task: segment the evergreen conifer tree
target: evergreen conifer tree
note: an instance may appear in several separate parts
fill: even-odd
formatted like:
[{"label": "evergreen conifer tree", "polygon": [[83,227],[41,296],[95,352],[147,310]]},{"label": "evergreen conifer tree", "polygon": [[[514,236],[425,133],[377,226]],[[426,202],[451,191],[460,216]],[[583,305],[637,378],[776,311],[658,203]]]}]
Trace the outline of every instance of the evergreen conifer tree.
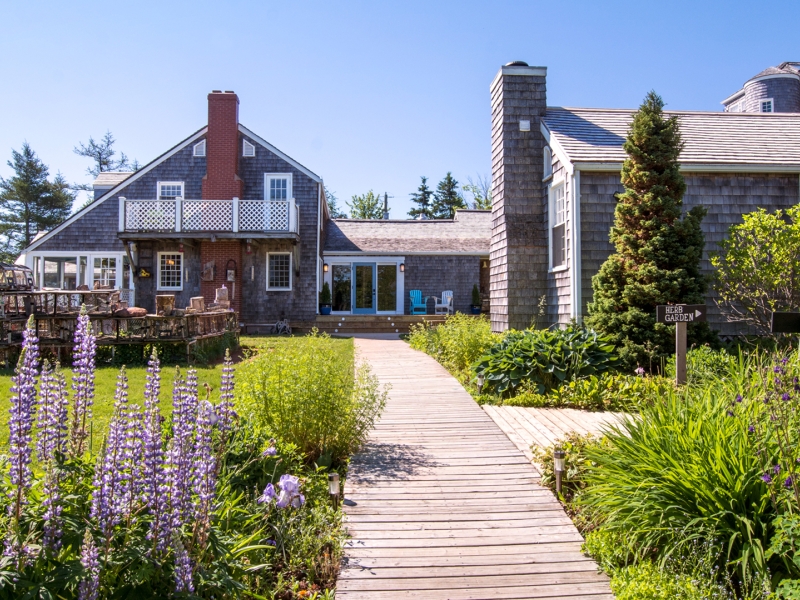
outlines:
[{"label": "evergreen conifer tree", "polygon": [[47,166],[41,161],[27,143],[24,143],[20,153],[12,149],[12,160],[7,163],[14,171],[14,176],[8,179],[0,178],[0,234],[4,239],[4,253],[15,255],[28,246],[39,232],[48,230],[56,226],[69,216],[74,198],[74,194],[61,174],[57,174],[51,183],[48,179],[49,171]]},{"label": "evergreen conifer tree", "polygon": [[435,199],[432,207],[433,217],[437,219],[452,219],[455,215],[456,209],[467,207],[463,197],[459,192],[458,181],[453,178],[451,172],[447,172],[446,176],[440,181],[434,194]]},{"label": "evergreen conifer tree", "polygon": [[[699,265],[705,241],[700,225],[707,211],[702,207],[694,207],[681,218],[685,182],[679,170],[678,158],[683,146],[677,118],[663,115],[664,101],[652,90],[634,116],[624,147],[628,156],[622,167],[622,182],[626,190],[617,196],[614,224],[609,234],[615,249],[592,280],[593,296],[586,324],[599,332],[610,335],[616,344],[625,365],[632,369],[639,365],[645,368],[658,369],[663,359],[674,352],[674,326],[655,323],[656,306],[660,304],[703,303],[707,284]],[[716,338],[704,322],[689,325],[689,343],[715,342]]]},{"label": "evergreen conifer tree", "polygon": [[421,182],[416,192],[411,194],[411,201],[418,205],[407,213],[413,218],[418,218],[433,219],[433,209],[431,199],[433,195],[433,191],[427,185],[427,177],[421,175]]}]

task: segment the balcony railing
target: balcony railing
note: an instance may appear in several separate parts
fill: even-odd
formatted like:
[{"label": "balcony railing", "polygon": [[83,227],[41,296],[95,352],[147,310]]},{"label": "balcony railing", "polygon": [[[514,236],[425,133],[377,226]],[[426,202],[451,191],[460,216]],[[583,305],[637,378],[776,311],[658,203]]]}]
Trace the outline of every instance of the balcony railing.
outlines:
[{"label": "balcony railing", "polygon": [[236,198],[229,200],[203,200],[187,199],[135,200],[122,197],[119,200],[119,232],[195,233],[201,232],[224,233],[299,233],[299,210],[294,199],[283,201],[243,200]]}]

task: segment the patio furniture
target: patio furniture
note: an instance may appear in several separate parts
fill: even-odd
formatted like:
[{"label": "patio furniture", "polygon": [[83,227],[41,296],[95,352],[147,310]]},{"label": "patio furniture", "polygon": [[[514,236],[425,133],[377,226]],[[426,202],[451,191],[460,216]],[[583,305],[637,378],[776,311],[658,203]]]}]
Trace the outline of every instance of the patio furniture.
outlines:
[{"label": "patio furniture", "polygon": [[423,299],[421,290],[409,290],[411,306],[410,309],[410,314],[414,315],[417,314],[427,314],[427,304]]},{"label": "patio furniture", "polygon": [[434,297],[435,301],[435,310],[434,314],[453,314],[453,291],[442,291],[441,302],[438,298]]}]

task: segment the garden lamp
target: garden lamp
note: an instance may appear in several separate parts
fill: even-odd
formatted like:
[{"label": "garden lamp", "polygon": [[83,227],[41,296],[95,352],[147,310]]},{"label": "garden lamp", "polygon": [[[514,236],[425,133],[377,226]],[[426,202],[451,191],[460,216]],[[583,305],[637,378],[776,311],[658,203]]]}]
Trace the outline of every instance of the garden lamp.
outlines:
[{"label": "garden lamp", "polygon": [[485,377],[483,373],[481,373],[477,375],[477,379],[478,393],[482,393],[482,388],[484,384]]},{"label": "garden lamp", "polygon": [[560,449],[556,449],[553,454],[554,464],[554,471],[556,479],[556,492],[561,495],[562,489],[562,479],[565,468],[565,452]]},{"label": "garden lamp", "polygon": [[340,481],[339,474],[335,472],[331,472],[328,476],[329,493],[333,502],[334,508],[338,507],[339,498],[340,492]]}]

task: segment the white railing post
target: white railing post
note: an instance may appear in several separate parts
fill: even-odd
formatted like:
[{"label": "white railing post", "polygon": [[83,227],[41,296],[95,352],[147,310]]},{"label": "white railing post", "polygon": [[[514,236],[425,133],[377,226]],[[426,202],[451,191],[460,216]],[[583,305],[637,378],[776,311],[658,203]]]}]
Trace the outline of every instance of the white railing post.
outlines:
[{"label": "white railing post", "polygon": [[295,213],[294,208],[295,204],[294,203],[294,199],[290,199],[287,203],[287,231],[291,232],[294,231],[294,227]]},{"label": "white railing post", "polygon": [[120,232],[124,232],[126,229],[126,216],[125,212],[126,208],[126,197],[119,197],[119,207],[118,230]]},{"label": "white railing post", "polygon": [[233,197],[232,202],[232,227],[234,233],[238,233],[239,229],[239,197]]},{"label": "white railing post", "polygon": [[182,232],[182,226],[183,206],[182,197],[179,196],[175,198],[175,232]]}]

